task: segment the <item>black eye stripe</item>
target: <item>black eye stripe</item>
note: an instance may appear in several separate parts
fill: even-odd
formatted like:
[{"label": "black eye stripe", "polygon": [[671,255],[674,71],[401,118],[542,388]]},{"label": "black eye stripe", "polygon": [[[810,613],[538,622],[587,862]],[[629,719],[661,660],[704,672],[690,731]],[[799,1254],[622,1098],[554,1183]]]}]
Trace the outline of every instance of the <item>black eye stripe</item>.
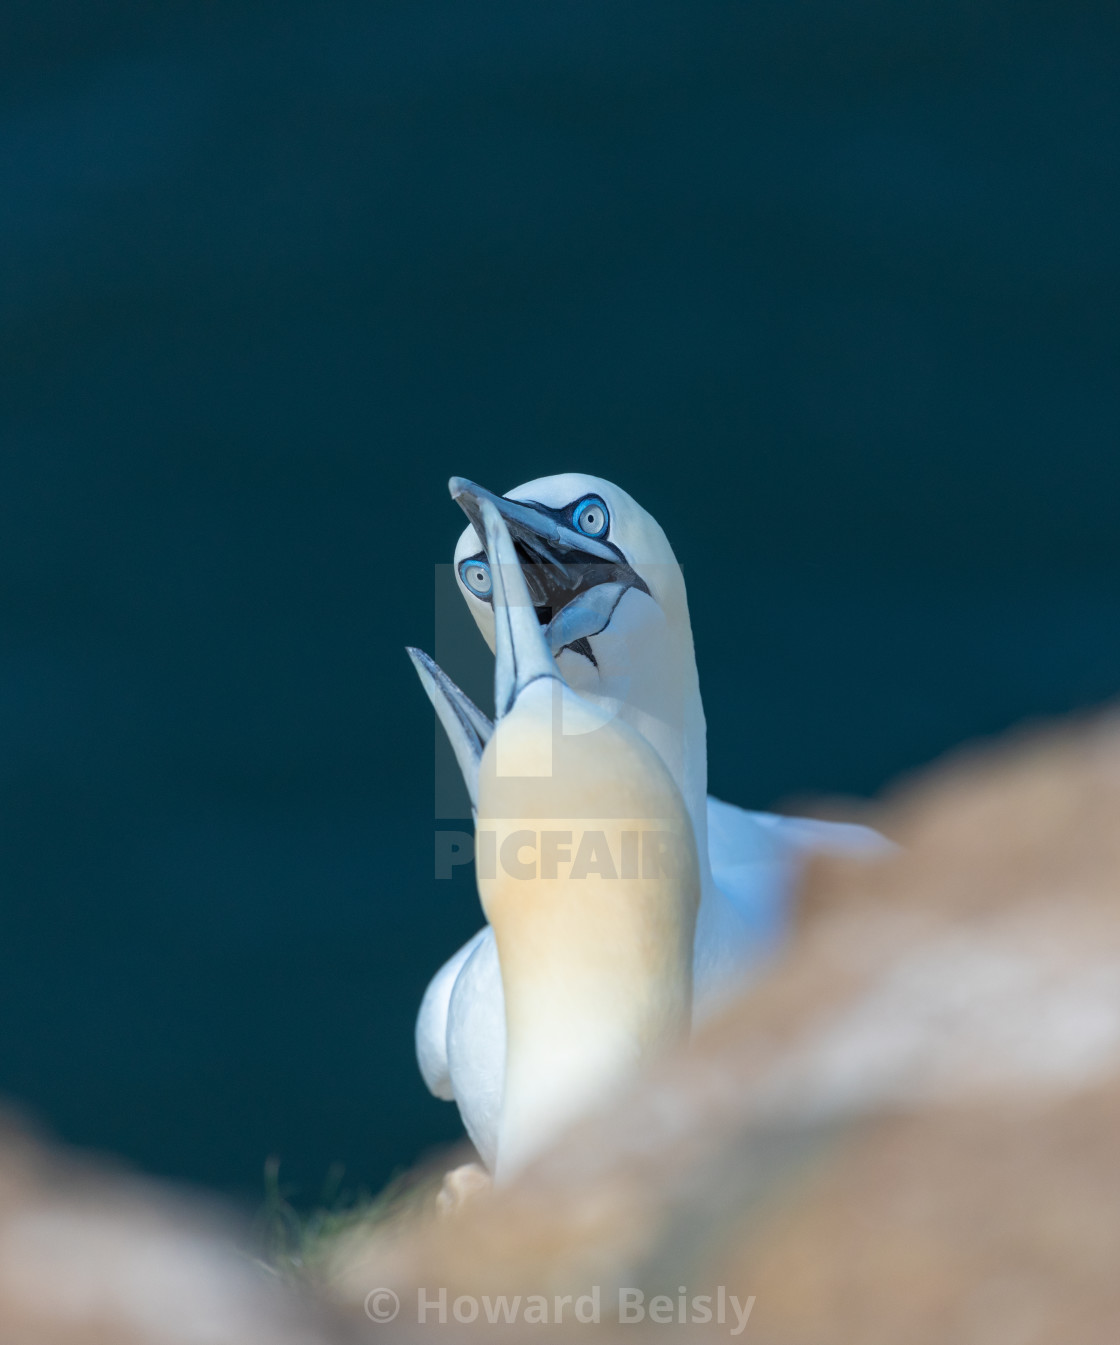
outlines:
[{"label": "black eye stripe", "polygon": [[[562,507],[549,506],[535,500],[519,500],[515,502],[531,508],[551,518],[560,524],[578,533],[579,529],[575,527],[573,513],[578,506],[592,497],[588,495],[580,495]],[[621,548],[604,534],[592,539],[602,546],[609,548],[623,565],[629,564]],[[601,497],[595,496],[596,500],[601,502],[609,517],[610,512],[605,503],[601,501]]]}]

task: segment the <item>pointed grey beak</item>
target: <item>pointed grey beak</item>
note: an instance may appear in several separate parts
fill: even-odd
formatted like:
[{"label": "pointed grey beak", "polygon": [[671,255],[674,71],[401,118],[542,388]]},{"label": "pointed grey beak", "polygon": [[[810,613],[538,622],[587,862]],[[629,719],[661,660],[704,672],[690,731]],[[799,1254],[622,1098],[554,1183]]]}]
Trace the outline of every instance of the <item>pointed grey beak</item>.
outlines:
[{"label": "pointed grey beak", "polygon": [[502,515],[514,540],[523,544],[532,552],[552,564],[559,563],[558,553],[574,552],[597,558],[610,564],[618,564],[618,554],[598,540],[588,537],[561,523],[532,506],[497,496],[463,477],[451,477],[448,484],[451,496],[465,512],[481,537],[484,532],[481,513],[482,501],[487,501]]},{"label": "pointed grey beak", "polygon": [[542,678],[560,679],[547,641],[538,619],[512,538],[503,515],[489,499],[483,497],[478,501],[485,548],[490,561],[493,590],[492,598],[495,621],[495,712],[499,720],[509,712],[519,695],[533,682]]},{"label": "pointed grey beak", "polygon": [[479,764],[483,750],[493,731],[493,723],[425,652],[409,646],[406,651],[448,737],[466,786],[473,812],[477,812]]}]

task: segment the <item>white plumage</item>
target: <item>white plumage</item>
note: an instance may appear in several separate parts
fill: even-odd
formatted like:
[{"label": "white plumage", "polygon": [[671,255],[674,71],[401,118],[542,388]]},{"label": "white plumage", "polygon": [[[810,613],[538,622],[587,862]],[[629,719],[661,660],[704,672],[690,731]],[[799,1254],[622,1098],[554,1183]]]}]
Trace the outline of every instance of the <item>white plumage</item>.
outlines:
[{"label": "white plumage", "polygon": [[[680,789],[697,845],[701,891],[693,952],[693,1017],[700,1020],[751,976],[753,968],[781,941],[801,862],[811,851],[883,848],[887,842],[866,828],[747,811],[707,796],[706,736],[683,575],[661,527],[621,489],[597,477],[568,474],[531,481],[500,498],[456,477],[450,488],[471,519],[455,550],[455,570],[460,589],[490,648],[496,648],[491,570],[480,524],[482,503],[500,512],[509,530],[559,674],[583,701],[634,729],[651,745]],[[495,1166],[505,1070],[506,1032],[502,977],[492,928],[485,926],[436,973],[424,997],[416,1026],[417,1056],[430,1091],[456,1101],[467,1130],[487,1166]],[[474,804],[477,796],[478,763],[488,735],[488,720],[424,655],[411,651],[427,691],[447,728]]]}]

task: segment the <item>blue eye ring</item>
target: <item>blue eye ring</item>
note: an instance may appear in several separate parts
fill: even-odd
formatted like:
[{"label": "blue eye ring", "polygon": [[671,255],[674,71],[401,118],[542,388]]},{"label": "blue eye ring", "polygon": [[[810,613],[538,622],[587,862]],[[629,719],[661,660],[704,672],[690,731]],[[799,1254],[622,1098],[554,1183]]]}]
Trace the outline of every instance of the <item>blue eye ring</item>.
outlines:
[{"label": "blue eye ring", "polygon": [[599,496],[589,496],[580,501],[573,511],[573,523],[576,530],[591,538],[602,538],[609,528],[610,518],[608,508]]},{"label": "blue eye ring", "polygon": [[459,565],[458,570],[460,580],[472,595],[484,600],[491,598],[493,583],[489,565],[487,559],[475,557],[463,560]]}]

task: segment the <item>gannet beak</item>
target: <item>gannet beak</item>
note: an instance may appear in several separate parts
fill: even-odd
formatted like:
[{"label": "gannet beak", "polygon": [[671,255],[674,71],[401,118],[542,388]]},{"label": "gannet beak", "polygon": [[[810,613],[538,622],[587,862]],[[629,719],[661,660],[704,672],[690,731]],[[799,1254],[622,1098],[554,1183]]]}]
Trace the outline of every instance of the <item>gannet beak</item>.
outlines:
[{"label": "gannet beak", "polygon": [[451,477],[448,484],[452,499],[458,503],[482,537],[484,530],[481,513],[482,502],[487,501],[502,515],[514,540],[525,545],[529,551],[552,564],[558,564],[557,553],[575,552],[613,564],[618,562],[618,554],[604,543],[580,533],[527,504],[497,496],[465,478]]},{"label": "gannet beak", "polygon": [[649,594],[649,588],[616,547],[578,532],[542,506],[501,498],[463,477],[450,478],[449,492],[464,510],[480,537],[484,537],[483,504],[488,504],[505,522],[515,556],[519,559],[539,623],[546,626],[550,653],[557,655],[566,646],[574,647],[595,661],[585,640],[605,628],[624,592],[633,587]]},{"label": "gannet beak", "polygon": [[494,730],[492,722],[426,653],[416,648],[406,647],[409,657],[448,737],[466,786],[473,812],[477,812],[479,762],[484,748]]},{"label": "gannet beak", "polygon": [[527,686],[541,678],[560,679],[547,641],[543,632],[505,519],[491,499],[483,496],[478,503],[485,548],[491,564],[495,626],[495,713],[499,720],[504,717]]}]

